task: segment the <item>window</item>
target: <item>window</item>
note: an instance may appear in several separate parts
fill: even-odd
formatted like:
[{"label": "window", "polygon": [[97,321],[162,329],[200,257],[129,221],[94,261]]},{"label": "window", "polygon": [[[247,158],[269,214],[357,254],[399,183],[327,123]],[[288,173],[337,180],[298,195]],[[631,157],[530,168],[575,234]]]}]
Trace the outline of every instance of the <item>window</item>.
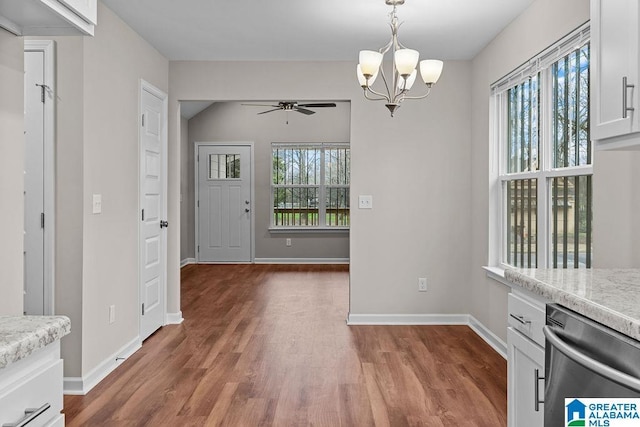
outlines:
[{"label": "window", "polygon": [[494,140],[496,144],[498,169],[495,199],[501,219],[496,230],[499,262],[506,265],[528,268],[590,268],[592,260],[592,146],[589,133],[589,27],[583,27],[497,83],[493,86]]},{"label": "window", "polygon": [[240,154],[209,154],[209,179],[236,179],[240,178]]},{"label": "window", "polygon": [[290,228],[345,229],[349,227],[349,218],[350,150],[348,144],[341,143],[307,144],[295,144],[273,143],[272,148],[272,184],[271,188],[272,228]]}]

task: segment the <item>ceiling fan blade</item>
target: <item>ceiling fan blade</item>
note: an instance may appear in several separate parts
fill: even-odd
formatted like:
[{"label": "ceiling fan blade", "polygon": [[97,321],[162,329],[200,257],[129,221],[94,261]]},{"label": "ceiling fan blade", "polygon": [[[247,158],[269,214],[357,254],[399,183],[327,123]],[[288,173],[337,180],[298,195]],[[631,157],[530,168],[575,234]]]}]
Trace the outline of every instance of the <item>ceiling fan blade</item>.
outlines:
[{"label": "ceiling fan blade", "polygon": [[310,104],[297,104],[298,107],[319,108],[326,107],[336,107],[336,104],[334,103],[312,103]]},{"label": "ceiling fan blade", "polygon": [[259,115],[269,113],[274,111],[278,111],[281,109],[279,108],[276,108],[272,109],[258,113],[257,114]]},{"label": "ceiling fan blade", "polygon": [[278,105],[266,104],[248,103],[243,103],[240,105],[247,106],[252,106],[269,107],[279,107]]},{"label": "ceiling fan blade", "polygon": [[304,108],[300,108],[300,106],[297,106],[293,108],[296,111],[304,114],[307,115],[315,114],[315,112]]}]

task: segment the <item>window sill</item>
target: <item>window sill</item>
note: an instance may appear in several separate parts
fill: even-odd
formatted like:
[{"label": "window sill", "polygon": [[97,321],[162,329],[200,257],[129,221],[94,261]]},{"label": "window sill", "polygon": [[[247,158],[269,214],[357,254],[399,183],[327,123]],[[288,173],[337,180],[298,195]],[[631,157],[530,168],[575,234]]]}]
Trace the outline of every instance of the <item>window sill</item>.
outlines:
[{"label": "window sill", "polygon": [[272,234],[349,234],[349,228],[328,228],[308,227],[310,228],[292,227],[287,228],[285,227],[280,227],[276,228],[269,228],[269,232]]},{"label": "window sill", "polygon": [[483,266],[482,268],[486,271],[487,277],[488,277],[502,284],[511,288],[514,285],[508,281],[505,277],[504,273],[505,269],[501,267],[489,266]]}]

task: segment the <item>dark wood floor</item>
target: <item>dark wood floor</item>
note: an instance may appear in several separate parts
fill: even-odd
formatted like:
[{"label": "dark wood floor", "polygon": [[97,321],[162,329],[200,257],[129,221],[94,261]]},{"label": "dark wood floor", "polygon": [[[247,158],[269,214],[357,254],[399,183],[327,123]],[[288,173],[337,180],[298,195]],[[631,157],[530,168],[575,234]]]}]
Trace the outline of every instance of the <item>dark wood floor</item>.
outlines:
[{"label": "dark wood floor", "polygon": [[182,307],[185,320],[183,324],[164,327],[146,341],[141,349],[85,396],[65,396],[65,412],[68,426],[165,426],[196,426],[211,425],[248,426],[506,426],[506,362],[467,326],[346,326],[345,319],[348,309],[348,266],[192,265],[182,269]]}]

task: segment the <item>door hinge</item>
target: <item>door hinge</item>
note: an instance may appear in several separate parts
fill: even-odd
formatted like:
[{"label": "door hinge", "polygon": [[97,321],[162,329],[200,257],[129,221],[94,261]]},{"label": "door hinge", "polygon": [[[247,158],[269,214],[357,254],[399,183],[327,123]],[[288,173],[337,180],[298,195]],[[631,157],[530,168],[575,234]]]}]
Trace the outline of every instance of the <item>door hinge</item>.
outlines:
[{"label": "door hinge", "polygon": [[144,209],[142,209],[141,219],[143,222],[145,218],[144,213]]},{"label": "door hinge", "polygon": [[44,229],[45,225],[45,214],[43,213],[41,213],[41,228]]},{"label": "door hinge", "polygon": [[145,125],[145,114],[142,114],[142,119],[141,117],[142,123],[142,127],[146,126]]},{"label": "door hinge", "polygon": [[197,206],[199,209],[199,199],[197,202]]},{"label": "door hinge", "polygon": [[197,247],[197,250],[199,253],[200,249],[199,244]]},{"label": "door hinge", "polygon": [[145,315],[145,305],[146,304],[142,303],[142,315]]}]

